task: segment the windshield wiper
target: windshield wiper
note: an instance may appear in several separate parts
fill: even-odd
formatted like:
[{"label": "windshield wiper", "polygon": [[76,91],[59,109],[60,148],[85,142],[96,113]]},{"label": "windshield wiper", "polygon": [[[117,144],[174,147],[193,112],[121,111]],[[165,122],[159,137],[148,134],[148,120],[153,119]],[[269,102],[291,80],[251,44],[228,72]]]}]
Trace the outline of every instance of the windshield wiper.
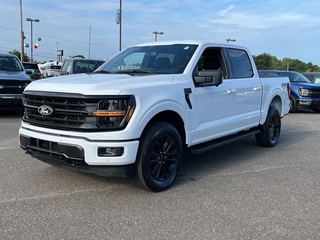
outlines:
[{"label": "windshield wiper", "polygon": [[93,72],[94,73],[112,73],[112,72],[105,70],[101,70]]},{"label": "windshield wiper", "polygon": [[144,74],[153,74],[149,71],[148,71],[137,69],[133,69],[131,70],[122,70],[117,73],[122,74],[132,74],[136,73],[141,74],[139,73]]},{"label": "windshield wiper", "polygon": [[15,71],[9,68],[0,67],[0,70],[11,71]]}]

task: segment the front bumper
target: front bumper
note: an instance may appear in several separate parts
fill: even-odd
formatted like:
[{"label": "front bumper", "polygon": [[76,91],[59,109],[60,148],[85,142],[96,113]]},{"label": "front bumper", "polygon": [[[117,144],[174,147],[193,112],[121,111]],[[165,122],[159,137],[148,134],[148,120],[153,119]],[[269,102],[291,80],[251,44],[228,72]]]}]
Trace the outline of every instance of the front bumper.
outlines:
[{"label": "front bumper", "polygon": [[0,108],[5,108],[9,109],[13,107],[22,107],[22,95],[20,94],[0,94]]},{"label": "front bumper", "polygon": [[[83,172],[92,173],[103,176],[115,176],[119,177],[130,176],[133,170],[133,165],[135,161],[139,143],[139,140],[123,141],[104,141],[90,140],[85,137],[77,137],[65,136],[54,134],[43,133],[25,128],[21,127],[19,131],[20,143],[20,147],[25,150],[26,153],[31,155],[31,156],[49,164],[68,169]],[[119,147],[123,148],[123,154],[120,156],[112,156],[106,157],[99,156],[99,152],[98,149],[102,147],[105,148],[115,148]]]},{"label": "front bumper", "polygon": [[308,108],[320,108],[320,99],[298,99],[298,103],[299,107]]}]

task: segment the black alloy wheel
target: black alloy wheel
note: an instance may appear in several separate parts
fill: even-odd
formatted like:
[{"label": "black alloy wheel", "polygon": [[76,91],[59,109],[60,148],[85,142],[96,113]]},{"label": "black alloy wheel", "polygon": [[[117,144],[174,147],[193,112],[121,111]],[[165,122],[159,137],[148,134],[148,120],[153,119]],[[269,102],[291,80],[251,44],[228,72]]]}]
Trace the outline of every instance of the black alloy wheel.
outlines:
[{"label": "black alloy wheel", "polygon": [[171,124],[163,122],[154,122],[146,129],[141,138],[140,144],[135,166],[135,171],[132,179],[135,184],[147,190],[156,192],[164,190],[170,187],[178,175],[183,155],[182,142],[178,132]]},{"label": "black alloy wheel", "polygon": [[260,133],[255,135],[256,141],[260,146],[267,147],[274,147],[277,143],[280,137],[281,127],[281,118],[279,112],[276,108],[272,107],[269,110],[268,115],[265,122],[260,128]]}]

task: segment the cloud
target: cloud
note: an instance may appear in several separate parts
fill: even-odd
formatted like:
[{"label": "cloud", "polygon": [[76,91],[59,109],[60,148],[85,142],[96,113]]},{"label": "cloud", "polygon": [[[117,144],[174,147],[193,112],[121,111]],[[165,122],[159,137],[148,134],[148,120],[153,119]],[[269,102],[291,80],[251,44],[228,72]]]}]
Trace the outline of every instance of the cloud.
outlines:
[{"label": "cloud", "polygon": [[225,15],[235,7],[233,5],[229,5],[226,9],[223,9],[223,10],[219,12],[219,16],[224,16]]}]

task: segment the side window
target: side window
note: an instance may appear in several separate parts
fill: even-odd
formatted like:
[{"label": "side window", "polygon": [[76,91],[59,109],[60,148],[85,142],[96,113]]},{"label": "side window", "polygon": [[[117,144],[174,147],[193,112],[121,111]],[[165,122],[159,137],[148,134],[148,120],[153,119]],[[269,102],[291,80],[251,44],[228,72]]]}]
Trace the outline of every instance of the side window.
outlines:
[{"label": "side window", "polygon": [[204,70],[222,70],[221,57],[221,50],[218,48],[207,48],[202,54],[198,62],[198,69],[199,71]]},{"label": "side window", "polygon": [[253,75],[253,70],[251,64],[251,62],[248,56],[246,51],[240,49],[236,49],[228,48],[227,50],[229,57],[233,78],[251,78]]},{"label": "side window", "polygon": [[71,61],[69,61],[65,64],[67,65],[66,68],[66,72],[70,73],[68,74],[72,73],[72,66]]},{"label": "side window", "polygon": [[[67,66],[68,68],[69,61],[65,61],[62,66],[61,69],[61,71],[67,71]],[[46,69],[47,69],[47,68],[46,67]]]},{"label": "side window", "polygon": [[[222,49],[217,47],[209,47],[204,50],[201,55],[196,66],[195,67],[193,71],[193,75],[194,81],[199,76],[199,72],[204,71],[212,71],[221,70],[223,78],[227,79],[227,74],[224,60],[223,59]],[[205,84],[200,84],[195,83],[195,87],[201,86],[205,86]]]}]

